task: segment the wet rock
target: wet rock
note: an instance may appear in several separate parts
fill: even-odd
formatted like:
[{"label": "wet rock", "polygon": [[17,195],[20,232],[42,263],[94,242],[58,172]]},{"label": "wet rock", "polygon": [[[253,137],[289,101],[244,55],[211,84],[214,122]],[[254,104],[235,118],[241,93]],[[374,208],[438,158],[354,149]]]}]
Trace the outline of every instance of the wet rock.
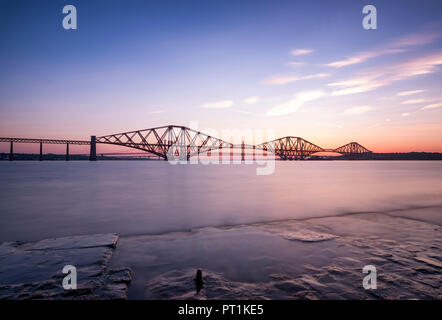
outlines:
[{"label": "wet rock", "polygon": [[[118,239],[118,234],[98,234],[51,239],[47,239],[34,243],[9,242],[0,244],[0,299],[126,299],[128,286],[132,278],[130,269],[110,270],[108,264],[116,246]],[[63,269],[67,264],[76,267],[77,277],[77,289],[64,289],[62,283],[65,276]]]}]

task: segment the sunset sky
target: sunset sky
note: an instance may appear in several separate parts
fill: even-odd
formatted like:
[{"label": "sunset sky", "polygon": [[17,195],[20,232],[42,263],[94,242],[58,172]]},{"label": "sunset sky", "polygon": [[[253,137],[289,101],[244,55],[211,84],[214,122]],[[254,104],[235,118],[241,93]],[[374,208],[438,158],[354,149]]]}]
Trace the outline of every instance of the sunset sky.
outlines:
[{"label": "sunset sky", "polygon": [[[301,1],[207,1],[28,1],[16,0],[0,2],[0,137],[57,138],[88,139],[90,135],[102,135],[172,124],[188,126],[197,120],[200,131],[211,130],[258,128],[275,130],[278,136],[300,136],[324,148],[334,148],[354,140],[376,152],[419,151],[442,151],[442,1],[357,1],[353,0]],[[64,30],[62,26],[62,7],[67,4],[76,5],[78,15],[78,30]],[[362,9],[368,3],[377,7],[378,30],[363,30],[362,25]],[[0,144],[0,152],[7,152],[8,144]]]}]

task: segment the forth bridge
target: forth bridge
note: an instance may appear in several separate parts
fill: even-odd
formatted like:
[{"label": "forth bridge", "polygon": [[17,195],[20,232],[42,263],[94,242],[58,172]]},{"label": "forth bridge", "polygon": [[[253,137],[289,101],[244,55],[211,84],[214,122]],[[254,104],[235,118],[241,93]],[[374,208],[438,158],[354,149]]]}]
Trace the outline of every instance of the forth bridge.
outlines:
[{"label": "forth bridge", "polygon": [[169,125],[160,127],[113,134],[102,136],[91,136],[91,140],[43,139],[21,138],[0,138],[0,142],[10,142],[10,160],[14,160],[14,143],[40,143],[40,160],[43,160],[43,144],[66,144],[66,160],[69,160],[69,145],[90,145],[89,160],[93,161],[97,160],[96,145],[101,144],[116,145],[140,150],[166,160],[171,154],[175,157],[188,160],[192,157],[204,154],[210,155],[211,151],[219,150],[221,156],[221,150],[230,149],[232,157],[233,149],[241,149],[241,160],[245,159],[245,149],[252,150],[255,156],[255,150],[261,150],[265,155],[269,152],[283,160],[300,160],[320,152],[331,152],[349,156],[357,156],[371,153],[373,152],[354,141],[334,149],[323,148],[300,137],[288,136],[254,145],[245,144],[243,140],[241,144],[234,144],[189,128],[184,126]]}]

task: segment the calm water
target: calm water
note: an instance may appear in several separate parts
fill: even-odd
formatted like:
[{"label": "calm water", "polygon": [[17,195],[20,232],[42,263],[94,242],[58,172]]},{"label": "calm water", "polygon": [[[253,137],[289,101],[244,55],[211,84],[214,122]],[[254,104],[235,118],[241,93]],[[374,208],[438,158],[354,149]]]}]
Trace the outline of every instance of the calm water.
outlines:
[{"label": "calm water", "polygon": [[335,215],[353,212],[369,212],[414,207],[442,205],[442,162],[410,161],[317,161],[277,162],[275,174],[266,176],[257,176],[255,165],[173,165],[160,161],[100,161],[93,163],[87,161],[75,162],[0,162],[0,241],[25,240],[37,240],[50,237],[95,233],[116,232],[122,235],[153,234],[205,226],[216,226],[288,219]]}]

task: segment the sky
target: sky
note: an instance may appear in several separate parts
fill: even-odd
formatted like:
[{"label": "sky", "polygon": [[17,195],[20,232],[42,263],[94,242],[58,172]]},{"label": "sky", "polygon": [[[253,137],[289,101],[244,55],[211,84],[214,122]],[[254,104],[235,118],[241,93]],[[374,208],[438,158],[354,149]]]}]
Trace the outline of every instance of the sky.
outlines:
[{"label": "sky", "polygon": [[[335,148],[355,140],[374,152],[442,151],[442,1],[370,1],[348,0],[272,1],[268,0],[154,1],[46,1],[0,0],[0,137],[89,139],[90,135],[103,135],[172,124],[187,126],[197,123],[201,132],[232,129],[273,130],[276,136],[300,136],[324,148]],[[369,3],[377,8],[377,30],[365,30],[362,26],[362,8]],[[62,8],[69,3],[77,8],[77,30],[64,30]],[[29,146],[20,150],[37,152],[38,146]],[[0,152],[7,152],[8,144],[0,144]],[[252,143],[253,137],[246,135],[246,141]]]}]

